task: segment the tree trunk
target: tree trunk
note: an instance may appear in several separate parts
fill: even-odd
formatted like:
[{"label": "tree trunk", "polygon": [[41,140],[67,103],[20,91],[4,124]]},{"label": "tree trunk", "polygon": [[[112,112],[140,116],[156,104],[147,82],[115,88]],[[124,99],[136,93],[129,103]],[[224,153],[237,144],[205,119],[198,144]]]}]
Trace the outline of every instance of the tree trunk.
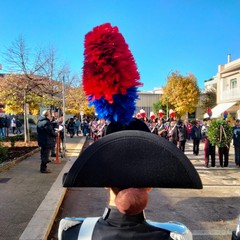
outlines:
[{"label": "tree trunk", "polygon": [[29,130],[28,117],[27,105],[26,100],[26,93],[24,90],[24,139],[25,143],[28,143],[30,140]]}]

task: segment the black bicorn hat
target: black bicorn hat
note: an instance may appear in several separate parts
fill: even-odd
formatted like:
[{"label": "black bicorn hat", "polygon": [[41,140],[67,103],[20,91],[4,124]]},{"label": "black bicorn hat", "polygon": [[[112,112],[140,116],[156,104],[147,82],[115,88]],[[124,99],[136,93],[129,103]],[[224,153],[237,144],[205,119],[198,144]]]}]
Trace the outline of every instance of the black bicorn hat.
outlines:
[{"label": "black bicorn hat", "polygon": [[105,134],[107,135],[116,132],[126,130],[138,130],[148,132],[150,132],[150,130],[146,123],[141,120],[136,118],[132,118],[130,122],[126,125],[127,124],[122,124],[118,122],[112,122],[107,126]]},{"label": "black bicorn hat", "polygon": [[122,189],[134,187],[135,188],[151,187],[162,188],[175,188],[198,189],[202,189],[202,182],[196,170],[190,161],[183,152],[178,149],[175,145],[156,135],[148,132],[136,130],[126,130],[115,132],[105,136],[92,144],[82,152],[73,165],[68,173],[63,177],[63,187],[117,187]]}]

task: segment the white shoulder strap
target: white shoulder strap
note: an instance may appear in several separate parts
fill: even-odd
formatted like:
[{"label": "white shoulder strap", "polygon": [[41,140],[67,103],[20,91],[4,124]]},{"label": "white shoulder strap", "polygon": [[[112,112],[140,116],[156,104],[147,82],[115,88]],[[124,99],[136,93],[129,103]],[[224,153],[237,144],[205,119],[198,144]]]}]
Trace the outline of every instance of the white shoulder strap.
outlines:
[{"label": "white shoulder strap", "polygon": [[80,230],[78,236],[78,240],[92,240],[93,231],[95,226],[97,222],[100,218],[101,217],[88,217],[90,218],[85,218],[80,228]]}]

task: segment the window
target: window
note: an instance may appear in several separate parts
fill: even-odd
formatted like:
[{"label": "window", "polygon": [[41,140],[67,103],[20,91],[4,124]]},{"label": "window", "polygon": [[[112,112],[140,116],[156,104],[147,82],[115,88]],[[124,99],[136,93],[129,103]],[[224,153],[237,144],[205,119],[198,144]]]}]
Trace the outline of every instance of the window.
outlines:
[{"label": "window", "polygon": [[238,88],[237,87],[237,79],[235,78],[236,79],[231,79],[230,82],[230,89]]}]

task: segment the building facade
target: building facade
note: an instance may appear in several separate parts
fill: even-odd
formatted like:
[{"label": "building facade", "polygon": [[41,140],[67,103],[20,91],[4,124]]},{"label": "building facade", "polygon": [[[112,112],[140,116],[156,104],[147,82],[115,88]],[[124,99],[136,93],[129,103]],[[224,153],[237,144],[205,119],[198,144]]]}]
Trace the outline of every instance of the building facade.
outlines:
[{"label": "building facade", "polygon": [[211,83],[212,85],[216,85],[217,95],[217,106],[216,106],[212,109],[212,113],[213,113],[212,117],[217,118],[222,116],[224,111],[228,111],[235,118],[236,118],[240,119],[240,58],[236,60],[232,61],[231,60],[231,56],[229,53],[228,57],[228,61],[226,64],[220,65],[218,66],[218,70],[217,75],[213,78]]},{"label": "building facade", "polygon": [[163,93],[163,92],[162,88],[157,88],[152,91],[146,91],[138,92],[139,99],[136,102],[136,112],[140,112],[140,109],[144,109],[146,113],[146,116],[149,118],[151,110],[152,112],[153,110],[153,104],[159,101],[160,100]]}]

